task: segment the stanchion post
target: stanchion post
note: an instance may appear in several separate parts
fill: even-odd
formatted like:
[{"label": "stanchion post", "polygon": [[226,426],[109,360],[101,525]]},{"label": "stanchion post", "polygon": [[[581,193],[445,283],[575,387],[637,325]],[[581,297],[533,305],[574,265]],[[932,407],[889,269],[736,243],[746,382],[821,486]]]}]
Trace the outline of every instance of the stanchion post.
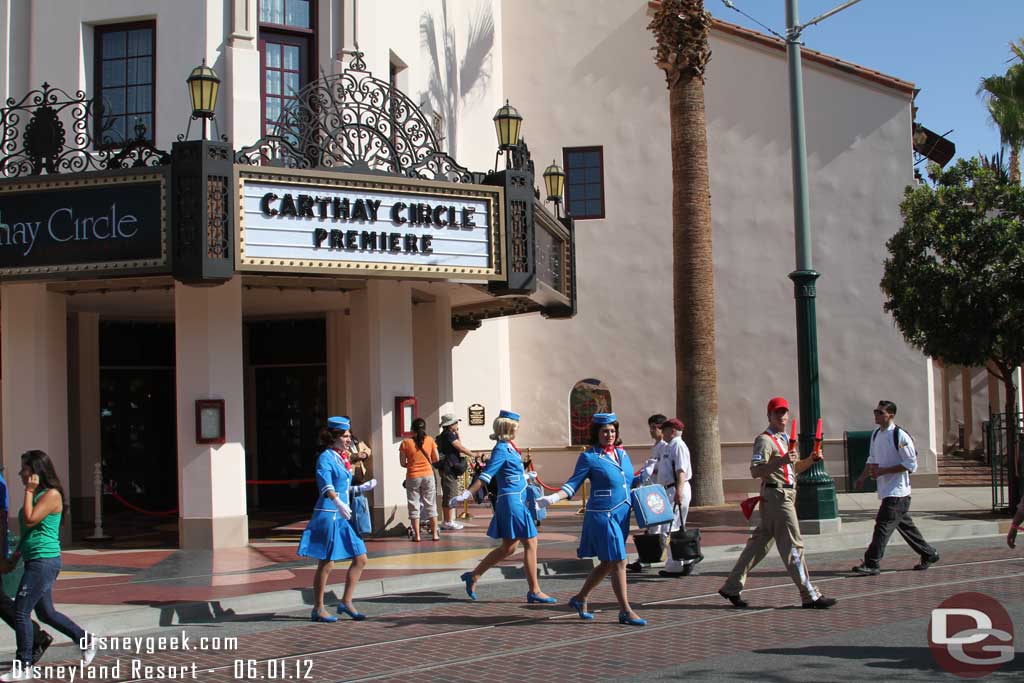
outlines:
[{"label": "stanchion post", "polygon": [[[463,504],[463,511],[456,516],[460,519],[472,519],[473,515],[469,511],[470,503],[467,499]],[[468,489],[469,485],[469,469],[463,473],[463,490]]]},{"label": "stanchion post", "polygon": [[94,468],[94,531],[92,535],[85,537],[88,540],[108,540],[112,538],[104,533],[102,523],[102,501],[103,489],[102,466],[100,462],[96,462]]},{"label": "stanchion post", "polygon": [[585,514],[586,510],[586,506],[590,491],[590,482],[588,478],[584,483],[582,489],[582,496],[581,505],[576,514]]}]

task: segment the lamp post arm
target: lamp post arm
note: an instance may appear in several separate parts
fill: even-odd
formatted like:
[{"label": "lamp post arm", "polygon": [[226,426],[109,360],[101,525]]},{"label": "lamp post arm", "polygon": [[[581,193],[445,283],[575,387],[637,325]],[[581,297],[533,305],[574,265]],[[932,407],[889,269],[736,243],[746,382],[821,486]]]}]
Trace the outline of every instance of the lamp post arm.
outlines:
[{"label": "lamp post arm", "polygon": [[802,24],[790,26],[787,26],[787,39],[792,40],[798,40],[803,30],[809,27],[817,24],[842,11],[860,2],[862,0],[848,0],[848,1]]}]

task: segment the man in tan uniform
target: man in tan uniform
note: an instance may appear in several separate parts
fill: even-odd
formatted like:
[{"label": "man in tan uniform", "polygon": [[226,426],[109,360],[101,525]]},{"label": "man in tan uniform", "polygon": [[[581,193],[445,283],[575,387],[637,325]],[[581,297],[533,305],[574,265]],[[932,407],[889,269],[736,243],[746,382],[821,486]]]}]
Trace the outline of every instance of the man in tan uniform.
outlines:
[{"label": "man in tan uniform", "polygon": [[796,490],[796,477],[823,456],[819,453],[800,461],[795,444],[790,445],[786,432],[789,415],[788,402],[782,397],[774,397],[768,402],[767,411],[770,426],[755,439],[750,470],[752,478],[761,478],[761,518],[722,588],[717,592],[739,609],[749,605],[740,597],[748,574],[769,552],[774,542],[777,546],[790,577],[800,591],[803,607],[824,609],[836,604],[836,599],[824,597],[811,582],[804,558],[804,547],[795,508]]}]

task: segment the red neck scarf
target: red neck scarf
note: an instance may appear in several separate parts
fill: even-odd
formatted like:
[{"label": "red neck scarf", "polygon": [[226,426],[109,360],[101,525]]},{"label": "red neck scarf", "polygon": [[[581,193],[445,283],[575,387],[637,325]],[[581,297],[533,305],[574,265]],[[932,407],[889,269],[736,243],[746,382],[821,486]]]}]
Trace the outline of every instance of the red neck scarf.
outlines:
[{"label": "red neck scarf", "polygon": [[352,468],[347,452],[337,449],[339,448],[332,447],[332,449],[339,457],[342,461],[347,471],[351,472]]}]

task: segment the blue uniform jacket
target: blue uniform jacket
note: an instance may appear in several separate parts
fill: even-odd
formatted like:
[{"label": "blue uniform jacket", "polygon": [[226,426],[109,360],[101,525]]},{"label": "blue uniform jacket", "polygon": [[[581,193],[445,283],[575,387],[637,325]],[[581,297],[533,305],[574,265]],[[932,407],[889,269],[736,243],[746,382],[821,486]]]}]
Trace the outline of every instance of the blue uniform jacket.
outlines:
[{"label": "blue uniform jacket", "polygon": [[493,480],[497,482],[497,497],[495,505],[495,512],[487,533],[489,537],[496,539],[523,539],[532,538],[537,535],[536,525],[526,505],[527,480],[521,456],[508,442],[498,442],[493,449],[489,462],[479,478],[485,485]]},{"label": "blue uniform jacket", "polygon": [[600,561],[622,561],[626,559],[625,540],[629,534],[630,502],[630,486],[640,477],[634,477],[631,462],[626,451],[616,448],[618,462],[599,448],[592,447],[580,454],[572,477],[562,486],[562,490],[571,498],[586,479],[590,478],[591,492],[586,504],[586,510],[577,554],[580,558],[597,556]]},{"label": "blue uniform jacket", "polygon": [[628,502],[631,488],[640,482],[641,476],[634,477],[632,466],[628,453],[620,448],[615,448],[619,458],[618,464],[601,449],[592,446],[579,455],[572,477],[561,488],[570,499],[577,492],[585,479],[589,478],[591,482],[591,492],[587,504],[587,509],[608,511]]}]

